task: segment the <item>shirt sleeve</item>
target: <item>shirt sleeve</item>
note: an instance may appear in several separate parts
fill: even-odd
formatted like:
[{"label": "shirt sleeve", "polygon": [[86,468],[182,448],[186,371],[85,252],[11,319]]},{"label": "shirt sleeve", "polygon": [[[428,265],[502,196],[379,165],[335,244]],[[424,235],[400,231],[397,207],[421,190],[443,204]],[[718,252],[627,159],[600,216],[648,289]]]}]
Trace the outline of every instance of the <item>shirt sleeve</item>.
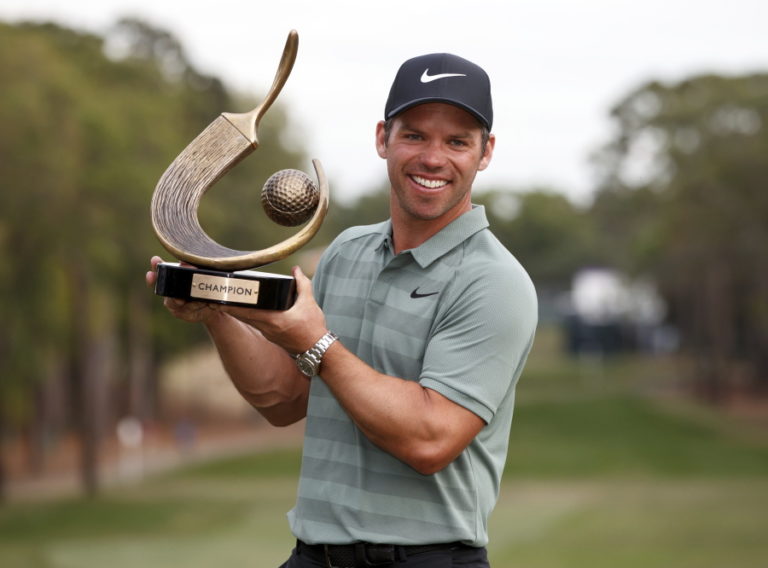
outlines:
[{"label": "shirt sleeve", "polygon": [[420,382],[423,386],[433,389],[476,414],[487,423],[492,419],[501,403],[516,384],[532,344],[538,317],[538,309],[535,291],[525,271],[518,264],[505,268],[495,265],[474,276],[462,289],[452,290],[452,300],[442,313],[426,350]]}]

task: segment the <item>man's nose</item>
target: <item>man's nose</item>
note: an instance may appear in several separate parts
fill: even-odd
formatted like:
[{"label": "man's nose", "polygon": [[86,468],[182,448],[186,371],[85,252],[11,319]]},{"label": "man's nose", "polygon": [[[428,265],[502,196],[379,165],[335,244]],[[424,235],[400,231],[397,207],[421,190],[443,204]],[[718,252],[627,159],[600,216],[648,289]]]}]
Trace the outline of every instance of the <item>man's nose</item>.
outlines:
[{"label": "man's nose", "polygon": [[433,168],[438,168],[444,166],[446,162],[446,157],[445,150],[439,142],[433,142],[435,143],[430,143],[425,146],[421,155],[422,161],[426,167]]}]

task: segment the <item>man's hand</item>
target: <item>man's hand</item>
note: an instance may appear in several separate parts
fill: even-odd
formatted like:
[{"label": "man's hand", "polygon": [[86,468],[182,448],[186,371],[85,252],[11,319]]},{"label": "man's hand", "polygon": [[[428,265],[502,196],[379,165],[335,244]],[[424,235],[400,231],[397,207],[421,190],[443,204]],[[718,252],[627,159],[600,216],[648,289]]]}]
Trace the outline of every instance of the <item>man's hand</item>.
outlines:
[{"label": "man's hand", "polygon": [[[258,329],[259,312],[264,312],[264,319],[269,320],[269,314],[276,314],[275,319],[280,321],[282,312],[228,307],[220,304],[165,298],[164,305],[172,315],[185,321],[204,324],[217,349],[225,369],[240,394],[274,425],[282,426],[294,423],[306,416],[309,383],[283,348],[268,340]],[[304,281],[300,286],[300,299],[309,289],[309,298],[300,304],[314,305],[323,322],[322,314],[312,298],[310,281],[301,274]],[[147,286],[154,286],[157,279],[157,266],[163,259],[154,256],[151,260],[152,270],[146,273]],[[278,323],[274,323],[275,330],[283,329]],[[234,315],[227,315],[225,308]],[[276,330],[277,337],[283,335]],[[286,321],[294,321],[289,316]],[[248,325],[252,321],[257,325]]]},{"label": "man's hand", "polygon": [[311,282],[299,267],[294,267],[292,273],[296,281],[297,289],[297,299],[295,303],[290,309],[283,311],[257,309],[223,305],[217,306],[217,310],[232,316],[260,331],[266,339],[280,346],[290,353],[301,353],[312,347],[327,331],[324,314],[314,299]]},{"label": "man's hand", "polygon": [[[166,297],[164,300],[164,305],[173,316],[184,321],[194,323],[206,323],[213,317],[220,314],[217,305],[201,302],[193,302]],[[145,278],[148,286],[153,287],[157,279],[157,265],[164,261],[158,256],[151,257],[151,270],[146,273]]]}]

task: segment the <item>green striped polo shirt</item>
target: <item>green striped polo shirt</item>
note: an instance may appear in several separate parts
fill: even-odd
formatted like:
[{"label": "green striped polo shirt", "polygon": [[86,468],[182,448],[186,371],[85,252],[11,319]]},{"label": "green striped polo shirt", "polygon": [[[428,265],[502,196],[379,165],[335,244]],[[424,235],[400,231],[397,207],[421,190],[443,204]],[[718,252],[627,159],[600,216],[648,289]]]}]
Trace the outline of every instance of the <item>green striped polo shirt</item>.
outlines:
[{"label": "green striped polo shirt", "polygon": [[335,544],[361,541],[398,544],[421,544],[459,541],[479,547],[488,544],[487,519],[497,500],[512,419],[515,386],[531,346],[537,321],[537,302],[534,288],[525,270],[490,232],[483,207],[474,207],[420,246],[394,255],[391,237],[391,221],[345,230],[325,251],[313,281],[314,294],[325,315],[328,327],[339,335],[343,345],[376,370],[433,389],[481,417],[487,425],[455,461],[434,475],[424,475],[371,443],[349,418],[320,377],[312,378],[297,503],[288,516],[294,536],[306,542]]}]

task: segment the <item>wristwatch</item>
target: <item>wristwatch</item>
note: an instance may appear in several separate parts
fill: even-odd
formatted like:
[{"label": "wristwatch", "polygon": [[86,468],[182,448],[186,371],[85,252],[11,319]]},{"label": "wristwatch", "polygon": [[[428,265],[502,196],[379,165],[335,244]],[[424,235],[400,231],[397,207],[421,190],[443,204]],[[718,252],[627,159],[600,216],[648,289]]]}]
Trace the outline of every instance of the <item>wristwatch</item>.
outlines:
[{"label": "wristwatch", "polygon": [[323,356],[332,343],[339,338],[335,333],[329,331],[317,341],[314,346],[305,352],[294,356],[297,365],[300,371],[309,378],[317,375]]}]

